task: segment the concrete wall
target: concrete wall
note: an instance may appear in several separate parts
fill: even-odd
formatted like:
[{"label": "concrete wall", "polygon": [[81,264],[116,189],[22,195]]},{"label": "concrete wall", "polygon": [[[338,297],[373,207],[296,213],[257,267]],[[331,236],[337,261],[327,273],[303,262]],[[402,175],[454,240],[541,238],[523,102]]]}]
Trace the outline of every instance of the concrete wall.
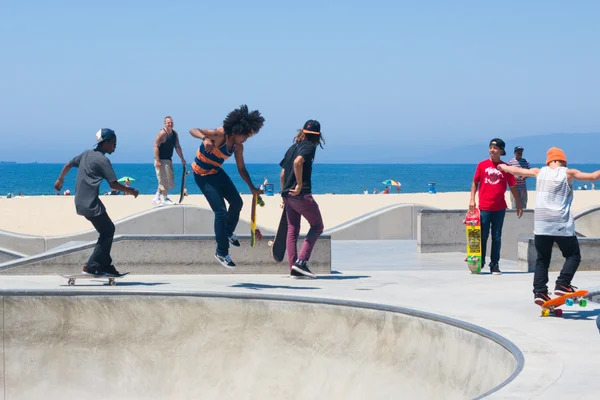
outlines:
[{"label": "concrete wall", "polygon": [[[419,253],[461,252],[466,254],[466,226],[462,223],[468,210],[423,210],[418,213],[417,220],[417,245]],[[501,253],[501,258],[512,260],[517,260],[518,256],[517,244],[520,237],[531,237],[533,230],[533,210],[525,210],[522,218],[517,218],[515,210],[507,210],[503,226]],[[489,235],[486,257],[488,263],[491,249],[491,234]]]},{"label": "concrete wall", "polygon": [[[155,208],[115,221],[116,234],[151,234],[155,235],[174,234],[214,235],[214,215],[212,210],[190,205],[177,205],[174,206]],[[53,249],[66,243],[78,241],[95,241],[99,235],[92,229],[87,231],[67,235],[53,236],[39,236],[23,235],[5,231],[0,231],[0,248],[28,255],[38,254]],[[237,232],[250,232],[250,226],[248,222],[240,220],[237,227]],[[259,225],[259,228],[263,234],[274,234],[275,232]]]},{"label": "concrete wall", "polygon": [[415,240],[417,236],[417,215],[422,209],[432,209],[424,205],[414,204],[401,204],[386,207],[366,214],[325,231],[324,233],[330,235],[333,240]]},{"label": "concrete wall", "polygon": [[[280,263],[274,261],[268,241],[273,239],[275,235],[263,235],[264,239],[251,249],[249,235],[238,235],[241,248],[231,247],[230,254],[237,267],[232,270],[222,267],[214,257],[216,246],[214,236],[206,235],[117,235],[115,239],[111,254],[118,271],[142,274],[290,274],[286,258]],[[37,255],[2,264],[0,264],[0,274],[16,274],[20,275],[37,274],[72,274],[79,273],[93,251],[94,241],[69,247],[65,246]],[[317,274],[331,274],[331,238],[324,234],[318,241],[312,253],[309,263],[312,271]],[[301,234],[299,243],[305,238]]]},{"label": "concrete wall", "polygon": [[2,263],[10,261],[24,257],[24,255],[10,251],[4,249],[0,249],[0,263]]},{"label": "concrete wall", "polygon": [[[578,238],[582,260],[577,271],[600,271],[600,238]],[[521,238],[518,243],[518,255],[517,266],[520,271],[529,272],[535,271],[535,267],[537,255],[533,238]],[[549,271],[560,271],[564,263],[565,259],[556,243],[553,247],[552,257]]]}]

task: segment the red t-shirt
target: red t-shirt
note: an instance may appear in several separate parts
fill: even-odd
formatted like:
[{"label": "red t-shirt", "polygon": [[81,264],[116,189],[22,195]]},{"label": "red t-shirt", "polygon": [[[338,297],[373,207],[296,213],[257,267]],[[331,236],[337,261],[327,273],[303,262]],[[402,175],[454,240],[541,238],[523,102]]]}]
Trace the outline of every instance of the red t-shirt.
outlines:
[{"label": "red t-shirt", "polygon": [[505,193],[507,189],[507,184],[509,187],[516,184],[516,179],[512,174],[500,172],[496,167],[500,164],[508,164],[502,161],[495,163],[488,159],[478,163],[473,180],[479,184],[478,190],[479,192],[479,209],[485,211],[498,211],[508,208],[505,199]]}]

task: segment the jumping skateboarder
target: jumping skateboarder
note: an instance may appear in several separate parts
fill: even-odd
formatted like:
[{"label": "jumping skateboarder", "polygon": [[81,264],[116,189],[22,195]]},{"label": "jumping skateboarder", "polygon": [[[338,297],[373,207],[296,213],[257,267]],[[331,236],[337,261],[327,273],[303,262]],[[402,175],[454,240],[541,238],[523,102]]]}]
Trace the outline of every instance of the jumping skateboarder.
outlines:
[{"label": "jumping skateboarder", "polygon": [[[232,260],[229,254],[229,244],[239,248],[240,244],[234,232],[238,222],[243,202],[238,190],[222,167],[223,162],[234,154],[239,174],[248,186],[253,195],[258,195],[263,192],[254,186],[246,167],[243,156],[245,140],[259,132],[265,122],[258,109],[249,113],[247,105],[243,105],[228,114],[221,127],[214,129],[206,129],[194,128],[189,131],[192,136],[202,140],[192,166],[195,181],[209,203],[215,215],[215,233],[217,245],[215,257],[225,268],[235,268],[236,264]],[[226,208],[225,199],[229,204],[229,209]]]},{"label": "jumping skateboarder", "polygon": [[[316,279],[316,275],[311,272],[308,265],[311,253],[318,238],[323,231],[324,227],[319,207],[312,195],[312,184],[311,179],[312,167],[317,145],[322,146],[320,142],[324,143],[319,122],[315,120],[310,120],[305,123],[304,128],[299,130],[294,140],[294,144],[289,148],[280,164],[282,168],[280,179],[282,198],[285,205],[288,225],[286,245],[290,270],[290,276],[295,277],[304,276]],[[310,224],[310,229],[303,243],[300,253],[297,252],[297,240],[300,230],[301,217],[305,218]]]},{"label": "jumping skateboarder", "polygon": [[565,260],[562,270],[555,283],[554,295],[560,295],[575,292],[577,288],[572,286],[571,283],[581,261],[579,243],[575,233],[574,218],[571,209],[573,197],[573,179],[584,181],[595,181],[600,179],[600,170],[590,173],[585,173],[575,169],[567,168],[567,158],[562,150],[554,147],[547,151],[546,167],[527,169],[505,165],[499,165],[498,169],[514,175],[536,178],[536,204],[534,216],[534,239],[537,255],[533,284],[534,302],[541,306],[545,301],[550,300],[548,293],[548,271],[550,264],[553,245],[556,242]]},{"label": "jumping skateboarder", "polygon": [[104,154],[112,154],[116,149],[117,140],[115,132],[110,129],[101,129],[96,134],[96,149],[86,150],[65,164],[54,186],[57,191],[61,190],[65,177],[71,168],[78,168],[76,181],[75,205],[77,214],[82,216],[91,222],[99,234],[94,250],[83,270],[83,274],[100,275],[120,275],[113,264],[110,254],[115,230],[115,226],[108,215],[104,206],[99,197],[99,186],[103,179],[107,181],[112,189],[137,197],[139,193],[136,189],[122,185],[118,181],[110,161]]}]

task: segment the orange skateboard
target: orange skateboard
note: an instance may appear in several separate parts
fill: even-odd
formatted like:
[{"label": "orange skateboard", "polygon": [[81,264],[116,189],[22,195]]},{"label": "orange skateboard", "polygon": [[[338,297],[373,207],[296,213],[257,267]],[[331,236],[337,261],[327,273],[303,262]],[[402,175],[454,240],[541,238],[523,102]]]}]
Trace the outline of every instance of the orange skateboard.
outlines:
[{"label": "orange skateboard", "polygon": [[585,307],[587,304],[587,300],[581,297],[586,296],[589,292],[586,290],[578,290],[578,291],[560,296],[554,298],[545,302],[542,306],[542,316],[546,317],[552,314],[556,315],[558,317],[562,316],[562,311],[564,310],[557,308],[563,305],[571,306],[577,303],[582,307]]}]

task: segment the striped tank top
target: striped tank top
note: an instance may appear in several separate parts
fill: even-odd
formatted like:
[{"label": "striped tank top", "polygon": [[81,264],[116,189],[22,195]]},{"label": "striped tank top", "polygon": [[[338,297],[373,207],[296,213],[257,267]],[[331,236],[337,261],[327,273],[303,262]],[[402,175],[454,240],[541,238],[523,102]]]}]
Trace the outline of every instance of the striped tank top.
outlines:
[{"label": "striped tank top", "polygon": [[225,140],[225,143],[219,147],[213,147],[209,153],[206,149],[203,141],[197,151],[196,156],[192,164],[192,168],[195,174],[202,176],[204,176],[216,174],[221,171],[223,162],[233,155],[235,151],[235,144],[231,152],[227,152],[227,144]]},{"label": "striped tank top", "polygon": [[534,214],[534,234],[538,235],[561,236],[575,236],[574,218],[571,211],[571,206],[573,198],[573,184],[568,182],[567,167],[561,167],[554,169],[547,167],[542,167],[536,179],[536,206]]}]

